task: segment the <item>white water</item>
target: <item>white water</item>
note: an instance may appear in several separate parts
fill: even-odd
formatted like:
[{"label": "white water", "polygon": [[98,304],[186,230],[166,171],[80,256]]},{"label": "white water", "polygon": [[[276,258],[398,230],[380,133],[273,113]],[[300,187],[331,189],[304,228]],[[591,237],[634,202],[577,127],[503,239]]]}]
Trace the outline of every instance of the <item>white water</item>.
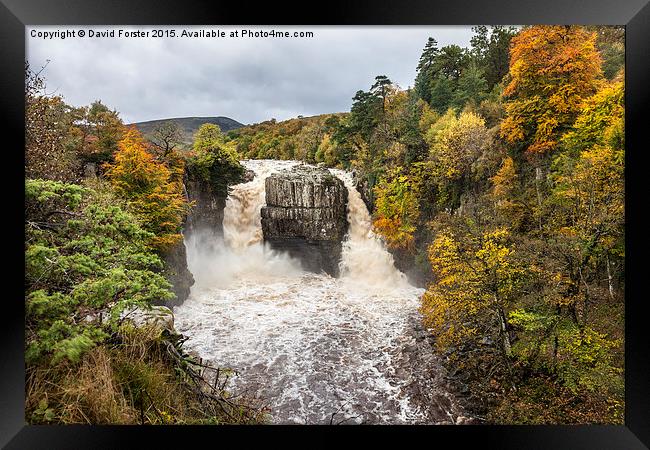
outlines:
[{"label": "white water", "polygon": [[262,242],[260,210],[264,203],[264,179],[271,173],[300,163],[268,160],[242,162],[257,175],[253,180],[233,187],[224,212],[224,239],[209,247],[195,236],[187,236],[188,264],[196,280],[189,298],[175,310],[176,329],[190,338],[185,344],[216,366],[232,368],[238,372],[229,385],[229,390],[267,399],[273,423],[453,423],[458,415],[454,400],[441,386],[441,379],[430,375],[442,371],[428,344],[418,331],[419,317],[417,311],[422,290],[409,285],[404,275],[394,268],[392,257],[371,230],[370,216],[348,173],[332,170],[348,187],[348,212],[349,232],[343,248],[340,279],[302,271],[299,262],[270,250]]}]

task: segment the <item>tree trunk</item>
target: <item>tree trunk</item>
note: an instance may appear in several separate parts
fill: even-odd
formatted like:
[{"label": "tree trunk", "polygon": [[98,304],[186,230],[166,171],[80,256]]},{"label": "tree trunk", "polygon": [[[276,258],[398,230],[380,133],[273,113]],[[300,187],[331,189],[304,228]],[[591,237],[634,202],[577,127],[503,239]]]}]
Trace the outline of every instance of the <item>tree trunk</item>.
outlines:
[{"label": "tree trunk", "polygon": [[542,220],[541,216],[542,204],[542,196],[540,188],[540,184],[542,180],[543,176],[542,169],[541,167],[536,167],[535,170],[536,175],[535,176],[535,184],[538,203],[538,226],[541,233],[542,229]]},{"label": "tree trunk", "polygon": [[502,343],[505,355],[508,357],[511,355],[511,343],[509,333],[507,327],[507,320],[504,313],[503,309],[499,307],[498,309],[498,313],[500,324],[500,332],[502,336]]},{"label": "tree trunk", "polygon": [[607,253],[606,258],[606,266],[607,270],[608,284],[609,294],[611,299],[614,300],[614,296],[615,292],[614,293],[613,278],[611,272],[609,255]]}]

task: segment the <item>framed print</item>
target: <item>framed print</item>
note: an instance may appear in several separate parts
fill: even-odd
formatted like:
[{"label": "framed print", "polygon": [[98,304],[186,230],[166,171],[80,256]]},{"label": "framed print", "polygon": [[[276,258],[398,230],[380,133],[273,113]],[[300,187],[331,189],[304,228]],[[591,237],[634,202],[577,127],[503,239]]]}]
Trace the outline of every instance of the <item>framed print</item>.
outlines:
[{"label": "framed print", "polygon": [[410,435],[450,445],[495,448],[643,449],[650,445],[647,335],[643,305],[642,163],[643,113],[647,111],[650,7],[642,0],[613,5],[606,2],[411,2],[407,4],[327,3],[315,15],[291,16],[277,5],[140,2],[2,1],[3,110],[8,131],[5,198],[10,234],[7,267],[17,271],[7,284],[23,293],[7,296],[2,359],[2,444],[9,448],[115,448],[135,438],[183,443],[195,436],[272,439],[277,433],[351,435],[401,442]]}]

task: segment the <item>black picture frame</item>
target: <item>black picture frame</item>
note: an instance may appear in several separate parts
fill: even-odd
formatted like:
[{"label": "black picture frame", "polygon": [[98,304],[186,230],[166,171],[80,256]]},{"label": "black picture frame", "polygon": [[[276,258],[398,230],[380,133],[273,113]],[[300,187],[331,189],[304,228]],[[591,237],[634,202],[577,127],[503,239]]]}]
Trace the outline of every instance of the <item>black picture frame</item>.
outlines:
[{"label": "black picture frame", "polygon": [[[644,235],[642,224],[644,193],[642,155],[644,151],[645,117],[650,107],[650,0],[609,1],[605,0],[464,0],[389,2],[383,0],[350,2],[333,0],[319,4],[307,2],[277,3],[226,2],[153,0],[0,0],[0,82],[2,121],[5,126],[2,177],[4,183],[2,209],[8,230],[3,236],[6,266],[16,271],[15,276],[7,275],[1,308],[0,343],[0,444],[12,449],[61,448],[121,448],[145,439],[147,447],[186,445],[199,436],[212,445],[223,445],[225,435],[236,434],[241,443],[252,437],[261,438],[266,445],[276,438],[285,444],[312,445],[313,439],[303,433],[317,432],[325,440],[339,440],[341,433],[363,435],[361,439],[384,442],[395,437],[404,445],[446,446],[509,449],[641,449],[650,447],[650,368],[648,318],[644,313]],[[23,278],[24,232],[22,223],[24,176],[17,168],[24,162],[24,89],[25,25],[137,25],[172,24],[202,25],[200,24],[341,25],[601,24],[626,25],[626,138],[627,144],[626,159],[626,365],[625,426],[540,426],[336,427],[262,427],[130,426],[26,426],[24,415],[24,304],[19,280]],[[279,432],[291,436],[280,438]]]}]

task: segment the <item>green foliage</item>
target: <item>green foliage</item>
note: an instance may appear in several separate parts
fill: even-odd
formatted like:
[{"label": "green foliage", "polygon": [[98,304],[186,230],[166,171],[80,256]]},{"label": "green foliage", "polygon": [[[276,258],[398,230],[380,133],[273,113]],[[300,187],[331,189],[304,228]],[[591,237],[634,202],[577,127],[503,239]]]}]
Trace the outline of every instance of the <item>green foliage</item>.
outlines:
[{"label": "green foliage", "polygon": [[205,124],[200,127],[195,137],[193,152],[187,161],[186,171],[190,180],[201,180],[209,183],[217,195],[226,196],[228,185],[238,182],[244,173],[244,167],[238,162],[238,154],[234,144],[226,141],[218,126],[213,124]]},{"label": "green foliage", "polygon": [[509,50],[511,39],[517,32],[515,27],[491,26],[489,30],[486,26],[472,27],[475,34],[471,39],[472,52],[477,60],[478,66],[485,75],[486,91],[490,91],[493,87],[499,83],[508,72],[509,64]]},{"label": "green foliage", "polygon": [[120,201],[107,191],[105,186],[98,186],[103,192],[79,186],[40,180],[27,180],[25,185],[27,210],[25,264],[27,337],[26,342],[26,361],[30,364],[50,362],[54,364],[63,359],[78,362],[81,356],[107,336],[100,323],[83,320],[103,311],[111,323],[116,323],[122,310],[128,306],[147,306],[153,301],[173,298],[169,284],[159,272],[163,264],[147,244],[153,236],[143,229],[134,215],[119,205]]}]

